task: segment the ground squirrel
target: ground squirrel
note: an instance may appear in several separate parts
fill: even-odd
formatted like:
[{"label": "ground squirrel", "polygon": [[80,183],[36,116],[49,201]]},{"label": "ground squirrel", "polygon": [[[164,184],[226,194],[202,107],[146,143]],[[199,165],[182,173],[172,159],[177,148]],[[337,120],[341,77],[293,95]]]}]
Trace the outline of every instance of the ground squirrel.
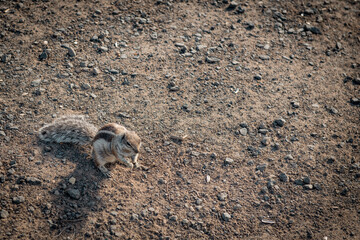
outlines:
[{"label": "ground squirrel", "polygon": [[[141,144],[141,140],[137,134],[133,131],[129,131],[125,127],[115,123],[110,123],[105,125],[98,130],[95,126],[87,122],[84,116],[80,115],[70,115],[68,116],[63,116],[56,119],[51,123],[46,125],[39,130],[39,138],[43,141],[47,142],[68,143],[78,144],[81,145],[92,144],[92,153],[95,164],[105,176],[111,176],[105,164],[114,162],[119,160],[131,168],[140,166],[137,161]],[[130,162],[125,158],[131,158]]]}]

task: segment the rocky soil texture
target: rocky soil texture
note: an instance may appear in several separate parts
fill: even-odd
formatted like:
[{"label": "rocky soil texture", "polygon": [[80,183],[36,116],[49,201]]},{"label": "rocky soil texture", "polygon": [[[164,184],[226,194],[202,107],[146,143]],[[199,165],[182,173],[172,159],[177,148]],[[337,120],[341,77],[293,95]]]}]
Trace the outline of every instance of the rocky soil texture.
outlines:
[{"label": "rocky soil texture", "polygon": [[[0,239],[360,239],[360,186],[359,121],[360,77],[360,2],[355,0],[287,1],[264,0],[254,1],[200,0],[196,1],[154,0],[66,0],[60,1],[28,0],[1,1],[0,6],[0,173]],[[37,129],[55,118],[67,114],[85,114],[97,126],[114,121],[138,133],[143,140],[140,160],[149,170],[129,169],[119,163],[109,166],[114,178],[104,178],[92,161],[90,148],[59,144],[46,145],[37,139]]]}]

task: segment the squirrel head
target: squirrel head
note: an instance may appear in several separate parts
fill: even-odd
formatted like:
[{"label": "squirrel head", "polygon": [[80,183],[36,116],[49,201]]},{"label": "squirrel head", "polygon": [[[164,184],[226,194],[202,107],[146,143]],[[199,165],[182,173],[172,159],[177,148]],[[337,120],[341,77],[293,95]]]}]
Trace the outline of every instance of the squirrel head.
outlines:
[{"label": "squirrel head", "polygon": [[122,155],[128,157],[136,155],[140,151],[141,141],[140,137],[133,131],[126,131],[125,133],[121,135],[117,135],[114,139],[113,146],[116,151]]}]

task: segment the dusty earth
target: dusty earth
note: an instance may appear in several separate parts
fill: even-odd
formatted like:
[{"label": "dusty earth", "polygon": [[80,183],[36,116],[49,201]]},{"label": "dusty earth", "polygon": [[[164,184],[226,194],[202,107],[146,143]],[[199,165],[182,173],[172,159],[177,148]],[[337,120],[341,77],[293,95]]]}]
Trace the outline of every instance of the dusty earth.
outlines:
[{"label": "dusty earth", "polygon": [[[0,192],[1,200],[0,239],[306,239],[360,239],[360,173],[359,134],[360,4],[358,0],[340,1],[241,1],[237,4],[219,0],[200,1],[142,0],[53,1],[45,0],[1,1],[0,6],[0,122]],[[104,178],[91,161],[90,147],[40,143],[36,131],[46,123],[65,114],[84,114],[97,127],[110,122],[117,122],[138,133],[143,140],[140,160],[149,170],[131,170],[120,164],[109,165],[114,178]]]}]

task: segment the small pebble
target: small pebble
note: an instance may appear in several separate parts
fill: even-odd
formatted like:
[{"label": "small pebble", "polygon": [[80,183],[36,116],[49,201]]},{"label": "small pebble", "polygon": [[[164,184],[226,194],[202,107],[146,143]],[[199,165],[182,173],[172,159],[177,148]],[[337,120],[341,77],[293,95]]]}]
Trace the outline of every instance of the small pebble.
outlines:
[{"label": "small pebble", "polygon": [[281,118],[274,120],[273,124],[276,128],[278,126],[279,127],[283,127],[285,125],[286,121],[285,119]]},{"label": "small pebble", "polygon": [[218,196],[217,195],[219,201],[225,201],[227,197],[227,194],[225,193],[219,193]]},{"label": "small pebble", "polygon": [[288,180],[288,176],[284,173],[281,173],[279,176],[280,181],[285,182],[289,181]]},{"label": "small pebble", "polygon": [[233,163],[234,161],[234,160],[230,158],[226,158],[224,162],[225,165],[229,165]]},{"label": "small pebble", "polygon": [[247,128],[241,128],[240,130],[240,134],[244,136],[246,136],[248,132]]},{"label": "small pebble", "polygon": [[0,213],[0,217],[3,219],[7,218],[8,216],[9,218],[9,214],[8,211],[7,211],[3,209],[2,209]]},{"label": "small pebble", "polygon": [[73,185],[74,183],[75,185],[76,179],[77,178],[72,177],[69,179],[69,183]]},{"label": "small pebble", "polygon": [[228,213],[226,212],[222,214],[222,219],[227,222],[230,221],[231,217],[232,216]]}]

